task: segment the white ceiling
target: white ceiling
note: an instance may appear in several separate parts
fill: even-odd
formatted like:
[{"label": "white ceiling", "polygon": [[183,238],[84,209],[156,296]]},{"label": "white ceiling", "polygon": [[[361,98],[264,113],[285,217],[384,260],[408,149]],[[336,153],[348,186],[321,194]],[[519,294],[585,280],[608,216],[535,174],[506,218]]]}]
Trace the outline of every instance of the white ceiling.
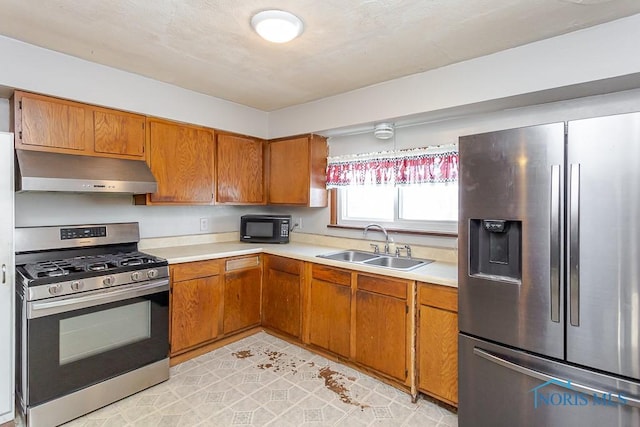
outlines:
[{"label": "white ceiling", "polygon": [[[488,54],[606,22],[640,12],[640,0],[269,0],[47,0],[0,0],[0,34],[40,46],[170,83],[185,88],[267,111],[295,105]],[[306,25],[301,37],[287,44],[271,44],[259,38],[250,27],[249,21],[254,13],[271,8],[284,9],[297,14]]]}]

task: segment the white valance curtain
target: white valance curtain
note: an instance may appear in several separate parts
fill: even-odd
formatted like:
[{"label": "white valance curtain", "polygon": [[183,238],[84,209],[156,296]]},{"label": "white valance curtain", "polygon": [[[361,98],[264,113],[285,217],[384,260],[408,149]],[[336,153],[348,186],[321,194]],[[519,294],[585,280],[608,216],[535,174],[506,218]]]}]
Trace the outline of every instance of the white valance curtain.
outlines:
[{"label": "white valance curtain", "polygon": [[410,185],[414,184],[455,182],[458,178],[458,154],[456,145],[379,152],[374,153],[329,157],[327,169],[327,188],[334,188],[361,185]]}]

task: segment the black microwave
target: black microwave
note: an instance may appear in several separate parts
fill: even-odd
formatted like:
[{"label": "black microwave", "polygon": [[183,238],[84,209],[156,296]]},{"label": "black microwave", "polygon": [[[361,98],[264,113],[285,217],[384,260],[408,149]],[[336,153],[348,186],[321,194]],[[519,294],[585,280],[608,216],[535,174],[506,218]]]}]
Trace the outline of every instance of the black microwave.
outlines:
[{"label": "black microwave", "polygon": [[288,243],[291,223],[291,215],[271,215],[253,214],[251,215],[245,215],[241,216],[240,233],[240,240],[244,242],[259,243]]}]

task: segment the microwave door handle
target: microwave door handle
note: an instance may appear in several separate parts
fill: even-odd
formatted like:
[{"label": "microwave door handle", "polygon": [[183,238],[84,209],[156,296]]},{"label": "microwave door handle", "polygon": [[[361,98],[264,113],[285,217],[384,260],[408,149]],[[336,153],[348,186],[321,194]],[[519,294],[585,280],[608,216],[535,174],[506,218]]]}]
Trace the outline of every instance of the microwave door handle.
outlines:
[{"label": "microwave door handle", "polygon": [[156,281],[150,282],[143,285],[135,284],[114,289],[103,290],[98,293],[82,296],[74,296],[52,301],[32,302],[28,304],[27,318],[32,319],[94,306],[128,299],[169,290],[169,279],[162,279]]}]

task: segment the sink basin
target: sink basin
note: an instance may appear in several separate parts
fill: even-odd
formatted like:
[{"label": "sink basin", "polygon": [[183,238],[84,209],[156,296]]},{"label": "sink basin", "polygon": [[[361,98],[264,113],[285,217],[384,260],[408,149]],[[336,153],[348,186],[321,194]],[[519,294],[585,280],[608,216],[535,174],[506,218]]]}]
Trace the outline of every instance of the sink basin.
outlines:
[{"label": "sink basin", "polygon": [[429,260],[421,260],[409,258],[393,257],[384,256],[380,256],[380,257],[364,261],[364,264],[368,265],[384,267],[393,269],[404,270],[410,270],[427,264],[433,261]]},{"label": "sink basin", "polygon": [[372,266],[406,271],[414,269],[433,262],[432,260],[425,260],[401,257],[395,257],[368,252],[355,250],[347,250],[337,252],[319,255],[317,257],[328,259]]},{"label": "sink basin", "polygon": [[318,257],[335,260],[341,261],[352,262],[361,262],[379,257],[379,255],[367,252],[354,250],[347,250],[329,254],[318,255]]}]

